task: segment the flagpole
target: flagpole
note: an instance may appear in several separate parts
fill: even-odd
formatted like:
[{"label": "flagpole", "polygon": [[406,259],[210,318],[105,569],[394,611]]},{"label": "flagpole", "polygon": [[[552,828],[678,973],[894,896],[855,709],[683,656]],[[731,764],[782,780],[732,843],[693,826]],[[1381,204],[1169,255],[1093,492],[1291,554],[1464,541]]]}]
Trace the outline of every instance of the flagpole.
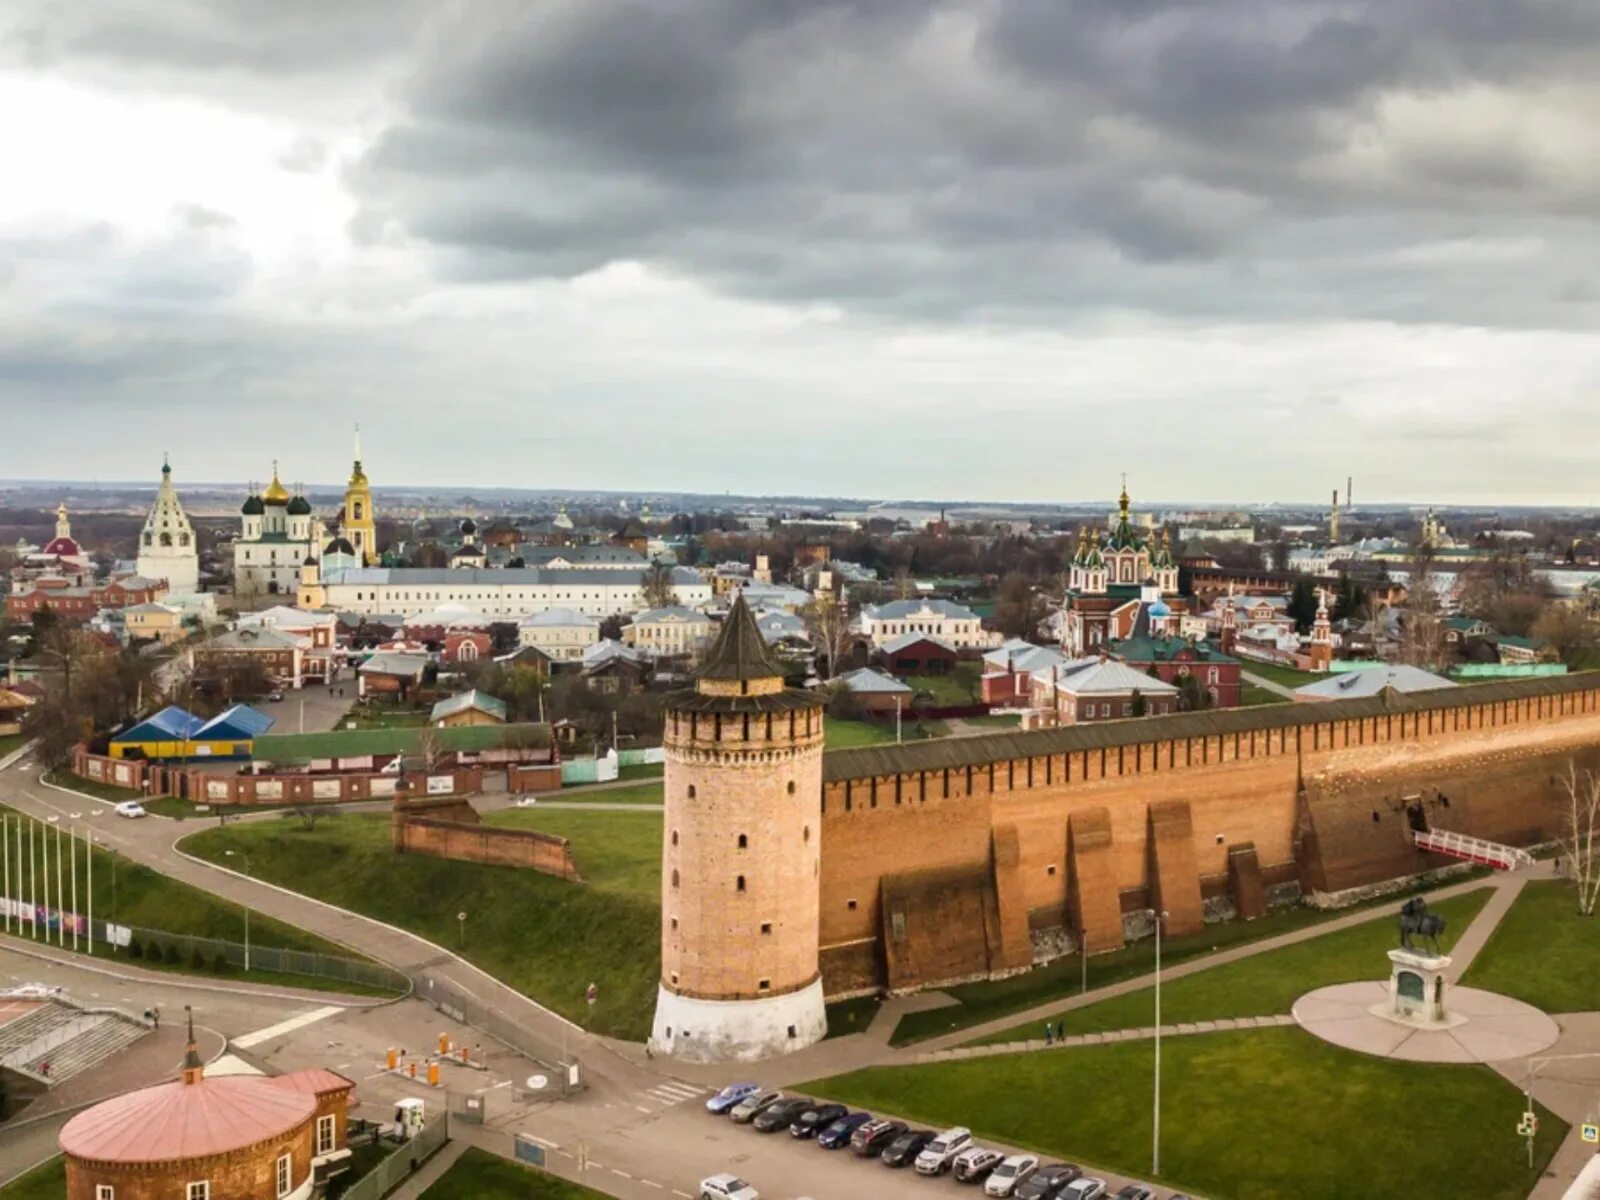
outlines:
[{"label": "flagpole", "polygon": [[38,936],[37,875],[37,856],[35,827],[37,820],[30,819],[28,830],[29,884],[29,910],[30,934],[36,941]]},{"label": "flagpole", "polygon": [[75,822],[69,832],[69,857],[71,880],[71,896],[72,912],[74,921],[72,932],[72,947],[75,953],[79,948],[78,915],[79,914],[76,875],[76,848],[77,842],[76,827]]},{"label": "flagpole", "polygon": [[92,875],[92,854],[94,843],[93,824],[89,828],[86,840],[86,906],[87,952],[92,956],[94,952],[93,932]]},{"label": "flagpole", "polygon": [[56,857],[57,875],[56,902],[57,918],[57,938],[58,946],[64,946],[65,938],[64,918],[65,900],[63,881],[62,858],[62,830],[59,821],[56,826]]},{"label": "flagpole", "polygon": [[12,930],[12,909],[13,905],[11,893],[10,868],[9,819],[5,814],[0,814],[0,859],[3,859],[4,868],[5,910],[5,928],[8,935]]}]

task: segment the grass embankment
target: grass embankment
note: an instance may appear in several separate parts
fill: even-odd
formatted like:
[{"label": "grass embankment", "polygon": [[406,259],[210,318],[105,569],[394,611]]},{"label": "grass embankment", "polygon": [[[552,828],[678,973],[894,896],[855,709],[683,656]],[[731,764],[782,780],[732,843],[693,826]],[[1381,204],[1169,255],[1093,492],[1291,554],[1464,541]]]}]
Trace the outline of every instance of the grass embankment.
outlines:
[{"label": "grass embankment", "polygon": [[[243,942],[245,921],[244,908],[99,847],[92,850],[92,871],[83,862],[84,846],[78,844],[78,895],[80,908],[114,924],[184,936]],[[95,943],[95,959],[113,959],[143,968],[357,994],[390,994],[361,986],[297,974],[236,968],[213,970],[211,965],[155,958],[146,952],[134,957],[132,949]],[[346,958],[361,959],[360,953],[254,911],[250,914],[250,939],[253,946],[314,952]],[[46,846],[56,842],[55,826],[33,820],[34,849],[30,852],[27,825],[23,825],[22,861],[25,865],[33,852],[43,857]],[[54,908],[54,856],[51,852],[49,880],[42,871],[32,880],[39,888],[37,903]],[[61,842],[66,908],[72,909],[70,846],[64,836]],[[29,819],[9,808],[0,808],[10,822],[7,834],[15,857],[17,821]],[[57,950],[73,951],[70,931],[59,945],[53,938],[48,943]],[[32,899],[27,875],[23,875],[19,899]],[[80,935],[78,953],[88,954],[88,939]],[[16,935],[27,941],[45,941],[42,928],[39,937]]]},{"label": "grass embankment", "polygon": [[63,769],[47,771],[41,778],[47,783],[72,790],[112,803],[130,800],[143,802],[145,798],[142,792],[135,789],[124,788],[92,780]]},{"label": "grass embankment", "polygon": [[[311,831],[292,818],[240,823],[205,829],[183,840],[185,851],[219,863],[227,849],[247,851],[255,876],[409,930],[458,952],[502,981],[600,1033],[640,1040],[647,1036],[659,977],[661,814],[618,809],[606,811],[506,810],[485,817],[489,824],[535,829],[569,838],[584,883],[576,884],[524,869],[490,866],[392,852],[387,816],[346,813],[327,816]],[[599,1001],[590,1012],[582,999],[590,981],[598,985]],[[463,946],[457,920],[458,912],[467,912]]]},{"label": "grass embankment", "polygon": [[0,1200],[59,1200],[66,1195],[66,1177],[64,1157],[58,1155],[0,1188]]},{"label": "grass embankment", "polygon": [[5,759],[23,745],[26,739],[23,734],[16,734],[0,735],[0,762]]},{"label": "grass embankment", "polygon": [[646,763],[642,764],[623,765],[619,767],[618,777],[620,781],[659,779],[664,775],[664,763]]},{"label": "grass embankment", "polygon": [[1241,707],[1248,707],[1261,705],[1285,703],[1289,702],[1288,698],[1263,687],[1244,681],[1241,685]]},{"label": "grass embankment", "polygon": [[[1338,1049],[1294,1028],[1276,1028],[1171,1038],[1163,1042],[1161,1183],[1195,1189],[1214,1200],[1347,1200],[1351,1196],[1477,1197],[1486,1200],[1520,1200],[1529,1193],[1567,1131],[1564,1122],[1542,1110],[1532,1171],[1514,1127],[1523,1102],[1517,1090],[1485,1067],[1424,1065],[1386,1060]],[[802,1085],[803,1090],[939,1128],[961,1124],[977,1134],[1047,1154],[1140,1175],[1151,1165],[1151,1042],[1123,1042],[991,1059],[961,1060],[915,1067],[868,1069]]]},{"label": "grass embankment", "polygon": [[441,1177],[421,1194],[422,1200],[611,1200],[607,1194],[495,1155],[471,1146]]},{"label": "grass embankment", "polygon": [[1241,659],[1242,672],[1261,677],[1288,688],[1292,689],[1329,678],[1328,674],[1321,674],[1303,671],[1281,665],[1256,662],[1248,659]]},{"label": "grass embankment", "polygon": [[1600,916],[1579,916],[1576,888],[1567,880],[1529,882],[1513,903],[1463,977],[1461,983],[1518,998],[1548,1013],[1568,1013],[1600,1009]]},{"label": "grass embankment", "polygon": [[975,663],[961,663],[951,673],[943,675],[913,675],[905,677],[903,681],[917,693],[927,693],[934,707],[960,707],[980,702],[979,689],[980,666]]},{"label": "grass embankment", "polygon": [[661,805],[664,798],[664,784],[658,779],[653,782],[646,782],[622,786],[604,786],[588,785],[578,790],[566,788],[559,791],[538,793],[541,801],[580,803],[597,803],[616,804],[620,806],[649,804]]},{"label": "grass embankment", "polygon": [[844,749],[865,746],[892,744],[895,740],[893,723],[881,724],[858,720],[829,717],[825,723],[825,749]]},{"label": "grass embankment", "polygon": [[[1397,944],[1394,924],[1379,919],[1165,982],[1162,991],[1162,1024],[1167,1025],[1228,1018],[1288,1014],[1299,996],[1312,989],[1338,983],[1387,978],[1385,952]],[[972,1044],[1004,1043],[1042,1037],[1042,1023],[1047,1019],[1057,1022],[1065,1035],[1151,1027],[1154,1023],[1153,988],[1145,988],[975,1040]],[[1447,952],[1493,893],[1485,888],[1431,904],[1430,909],[1447,919],[1447,931],[1440,941],[1441,950]]]},{"label": "grass embankment", "polygon": [[[978,982],[941,989],[958,1003],[952,1006],[908,1014],[901,1018],[892,1036],[891,1045],[901,1046],[971,1027],[1078,994],[1084,982],[1081,957],[1072,954],[1020,975],[999,980]],[[1278,910],[1253,922],[1231,921],[1206,926],[1199,934],[1163,941],[1163,966],[1170,966],[1234,946],[1291,933],[1367,909],[1383,909],[1397,913],[1404,897],[1388,897],[1332,912],[1302,906]],[[1154,971],[1154,939],[1145,938],[1118,951],[1089,957],[1086,982],[1091,990]],[[1381,921],[1377,922],[1392,938],[1394,925]]]},{"label": "grass embankment", "polygon": [[882,1002],[877,996],[867,996],[831,1003],[826,1006],[827,1030],[826,1037],[830,1038],[864,1032],[872,1022]]}]

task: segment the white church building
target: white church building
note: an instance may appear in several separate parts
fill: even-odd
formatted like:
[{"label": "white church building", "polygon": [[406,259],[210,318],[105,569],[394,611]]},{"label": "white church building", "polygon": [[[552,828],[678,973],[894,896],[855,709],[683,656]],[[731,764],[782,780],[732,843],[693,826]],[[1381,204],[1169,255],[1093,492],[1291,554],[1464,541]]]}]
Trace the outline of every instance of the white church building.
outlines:
[{"label": "white church building", "polygon": [[136,573],[144,578],[166,580],[168,593],[179,595],[194,593],[199,589],[198,549],[193,528],[180,502],[172,482],[170,462],[163,461],[161,484],[140,536],[136,567]]}]

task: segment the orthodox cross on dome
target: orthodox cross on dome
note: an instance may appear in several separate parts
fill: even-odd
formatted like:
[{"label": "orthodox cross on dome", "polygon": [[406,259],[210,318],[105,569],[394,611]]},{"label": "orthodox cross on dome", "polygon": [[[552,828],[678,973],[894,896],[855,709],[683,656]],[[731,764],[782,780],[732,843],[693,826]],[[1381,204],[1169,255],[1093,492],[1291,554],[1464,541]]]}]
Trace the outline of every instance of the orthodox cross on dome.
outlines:
[{"label": "orthodox cross on dome", "polygon": [[162,475],[170,475],[171,471],[170,462],[170,457],[168,452],[164,451],[163,456],[163,460]]}]

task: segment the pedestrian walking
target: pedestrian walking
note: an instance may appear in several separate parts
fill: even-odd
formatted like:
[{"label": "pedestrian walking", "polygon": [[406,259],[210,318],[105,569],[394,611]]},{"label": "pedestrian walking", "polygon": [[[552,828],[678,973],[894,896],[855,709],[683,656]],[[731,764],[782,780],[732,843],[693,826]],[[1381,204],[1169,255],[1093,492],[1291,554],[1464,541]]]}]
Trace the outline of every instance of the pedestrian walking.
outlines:
[{"label": "pedestrian walking", "polygon": [[1561,874],[1561,858],[1558,856],[1553,859],[1553,872],[1558,878]]},{"label": "pedestrian walking", "polygon": [[1047,1046],[1053,1044],[1053,1025],[1049,1022],[1045,1022],[1045,1041]]},{"label": "pedestrian walking", "polygon": [[159,1006],[153,1006],[150,1011],[150,1015],[153,1022],[153,1027],[159,1031],[161,1016]]}]

